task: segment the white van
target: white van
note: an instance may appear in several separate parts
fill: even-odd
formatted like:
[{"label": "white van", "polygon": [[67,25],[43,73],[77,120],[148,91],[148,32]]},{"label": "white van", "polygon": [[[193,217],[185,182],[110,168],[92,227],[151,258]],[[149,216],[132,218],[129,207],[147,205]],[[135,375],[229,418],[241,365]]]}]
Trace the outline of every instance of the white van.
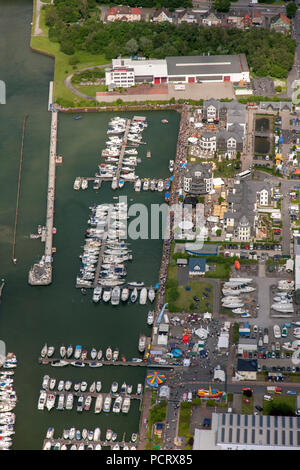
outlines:
[{"label": "white van", "polygon": [[188,392],[187,399],[188,402],[192,402],[192,392]]},{"label": "white van", "polygon": [[271,401],[273,398],[269,395],[264,395],[263,399],[264,397],[264,400],[269,401]]}]

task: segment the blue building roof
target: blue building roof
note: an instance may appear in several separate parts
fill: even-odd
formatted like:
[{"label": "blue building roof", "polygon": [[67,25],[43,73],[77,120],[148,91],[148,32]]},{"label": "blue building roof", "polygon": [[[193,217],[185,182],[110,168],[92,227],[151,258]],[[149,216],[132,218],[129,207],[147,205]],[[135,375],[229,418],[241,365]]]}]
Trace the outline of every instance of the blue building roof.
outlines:
[{"label": "blue building roof", "polygon": [[190,258],[189,261],[189,272],[198,273],[205,273],[206,269],[206,259],[204,258]]}]

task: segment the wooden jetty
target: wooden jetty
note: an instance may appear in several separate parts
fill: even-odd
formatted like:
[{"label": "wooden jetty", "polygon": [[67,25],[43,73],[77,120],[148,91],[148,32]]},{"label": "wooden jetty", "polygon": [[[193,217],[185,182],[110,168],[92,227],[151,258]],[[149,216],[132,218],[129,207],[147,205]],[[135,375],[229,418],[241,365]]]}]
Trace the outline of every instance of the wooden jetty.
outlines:
[{"label": "wooden jetty", "polygon": [[108,209],[107,219],[104,232],[100,249],[97,264],[93,285],[94,289],[98,284],[99,277],[102,264],[103,264],[103,257],[106,245],[106,240],[108,236],[108,232],[110,224],[112,208],[112,205],[109,205],[109,211]]},{"label": "wooden jetty", "polygon": [[125,152],[126,147],[127,143],[127,139],[131,122],[131,120],[127,119],[126,122],[126,126],[121,149],[117,168],[116,173],[117,184],[119,187],[120,175],[122,166]]},{"label": "wooden jetty", "polygon": [[51,115],[50,147],[49,154],[48,181],[47,203],[45,233],[45,245],[44,254],[39,263],[34,264],[29,271],[28,279],[28,283],[32,285],[49,285],[52,281],[52,264],[53,242],[54,203],[55,199],[55,187],[57,148],[57,133],[58,115],[57,111],[53,109]]}]

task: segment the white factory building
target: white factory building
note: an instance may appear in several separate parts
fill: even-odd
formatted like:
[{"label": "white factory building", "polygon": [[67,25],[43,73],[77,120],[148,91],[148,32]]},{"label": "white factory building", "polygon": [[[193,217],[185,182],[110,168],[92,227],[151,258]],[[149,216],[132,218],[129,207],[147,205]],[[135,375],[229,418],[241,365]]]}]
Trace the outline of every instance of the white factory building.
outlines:
[{"label": "white factory building", "polygon": [[163,60],[143,60],[127,58],[112,59],[112,67],[105,69],[105,75],[106,85],[118,87],[129,87],[141,83],[161,84],[166,83],[193,83],[216,82],[227,82],[238,83],[242,81],[248,83],[250,80],[250,74],[245,54],[240,54],[236,55],[204,56],[168,57]]}]

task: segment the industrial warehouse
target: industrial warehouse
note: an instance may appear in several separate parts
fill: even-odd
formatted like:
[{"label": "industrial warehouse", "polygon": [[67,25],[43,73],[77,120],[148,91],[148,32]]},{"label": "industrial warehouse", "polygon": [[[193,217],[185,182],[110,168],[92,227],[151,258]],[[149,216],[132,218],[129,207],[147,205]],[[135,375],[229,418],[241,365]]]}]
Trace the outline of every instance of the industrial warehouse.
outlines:
[{"label": "industrial warehouse", "polygon": [[244,54],[236,55],[197,56],[177,57],[167,57],[163,60],[143,60],[128,58],[120,58],[112,60],[112,67],[106,69],[105,74],[106,85],[110,87],[122,87],[127,88],[138,84],[145,83],[153,84],[157,85],[169,83],[179,84],[192,83],[231,82],[231,83],[250,82],[250,75],[247,60]]}]

